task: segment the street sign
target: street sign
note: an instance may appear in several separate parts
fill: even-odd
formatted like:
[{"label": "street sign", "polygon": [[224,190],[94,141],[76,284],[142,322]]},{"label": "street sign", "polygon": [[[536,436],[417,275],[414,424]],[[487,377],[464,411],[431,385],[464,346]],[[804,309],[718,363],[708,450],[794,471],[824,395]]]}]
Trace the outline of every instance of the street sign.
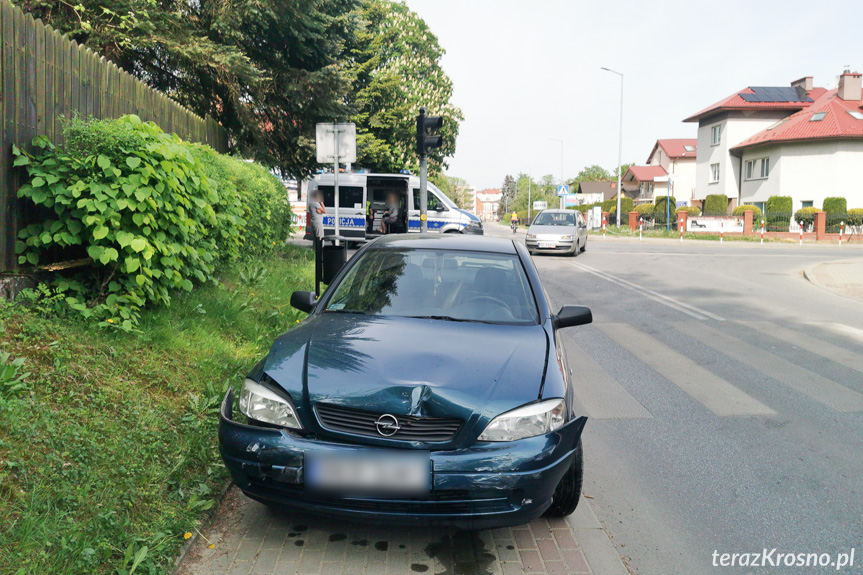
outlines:
[{"label": "street sign", "polygon": [[558,188],[557,193],[558,196],[563,196],[569,194],[570,190],[569,191],[569,186],[565,184],[561,184]]},{"label": "street sign", "polygon": [[583,199],[577,194],[568,194],[563,197],[564,203],[564,207],[571,207],[581,205]]},{"label": "street sign", "polygon": [[533,204],[533,209],[536,210],[543,210],[547,209],[547,202],[545,201],[534,201]]},{"label": "street sign", "polygon": [[[356,163],[356,126],[352,123],[318,123],[316,127],[316,139],[317,159],[318,163]],[[338,134],[338,147],[336,143],[335,134]],[[335,156],[338,149],[338,158]]]}]

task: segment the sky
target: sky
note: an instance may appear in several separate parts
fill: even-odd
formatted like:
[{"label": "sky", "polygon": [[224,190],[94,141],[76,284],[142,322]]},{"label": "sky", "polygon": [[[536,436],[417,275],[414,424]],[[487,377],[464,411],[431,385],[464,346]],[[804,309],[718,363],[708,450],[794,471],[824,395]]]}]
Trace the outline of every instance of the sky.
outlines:
[{"label": "sky", "polygon": [[406,0],[407,5],[425,20],[446,51],[441,64],[454,83],[453,101],[465,115],[447,174],[463,178],[479,189],[500,187],[506,174],[526,173],[571,178],[583,167],[597,163],[609,169],[617,166],[620,104],[620,77],[601,70],[604,66],[624,74],[623,162],[645,163],[657,138],[696,138],[697,124],[683,123],[684,118],[747,86],[786,86],[802,76],[813,76],[815,85],[833,87],[845,66],[863,71],[863,41],[859,33],[863,7],[861,0],[807,2],[747,0]]}]

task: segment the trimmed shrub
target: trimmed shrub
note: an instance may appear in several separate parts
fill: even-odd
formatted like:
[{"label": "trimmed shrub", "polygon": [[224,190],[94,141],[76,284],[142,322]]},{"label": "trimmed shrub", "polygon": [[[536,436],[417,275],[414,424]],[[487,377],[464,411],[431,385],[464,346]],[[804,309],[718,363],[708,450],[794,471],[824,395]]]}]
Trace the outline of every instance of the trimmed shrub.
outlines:
[{"label": "trimmed shrub", "polygon": [[691,216],[697,216],[701,215],[701,209],[696,206],[683,206],[685,207],[678,208],[677,212],[683,211],[687,212]]},{"label": "trimmed shrub", "polygon": [[728,211],[728,197],[723,194],[713,194],[711,195],[707,195],[704,204],[704,215],[727,215]]},{"label": "trimmed shrub", "polygon": [[852,208],[847,211],[846,225],[853,226],[858,226],[863,225],[863,208]]},{"label": "trimmed shrub", "polygon": [[762,214],[761,210],[758,206],[745,204],[736,207],[732,212],[732,216],[744,216],[746,211],[753,211],[753,223],[759,222]]},{"label": "trimmed shrub", "polygon": [[828,214],[845,214],[847,211],[847,202],[845,198],[841,197],[826,197],[823,202],[823,210]]},{"label": "trimmed shrub", "polygon": [[34,139],[35,155],[13,148],[14,165],[24,167],[29,175],[17,194],[44,210],[45,218],[20,230],[16,247],[20,263],[36,265],[41,261],[88,260],[56,277],[52,286],[66,296],[67,306],[103,326],[132,330],[137,325],[140,309],[149,302],[169,304],[173,290],[191,290],[195,285],[213,280],[218,263],[237,258],[243,252],[259,252],[289,230],[280,223],[286,209],[285,189],[263,169],[234,158],[221,156],[205,146],[188,144],[173,134],[165,134],[155,123],[144,123],[135,115],[114,120],[70,121],[64,134],[70,146],[66,153],[55,148],[44,135]]},{"label": "trimmed shrub", "polygon": [[617,199],[611,199],[601,202],[601,212],[610,212],[613,207],[616,207],[617,203]]},{"label": "trimmed shrub", "polygon": [[676,201],[675,197],[660,196],[660,197],[656,199],[654,209],[654,219],[657,224],[666,224],[666,202],[668,202],[668,216],[671,222],[676,222]]},{"label": "trimmed shrub", "polygon": [[793,211],[793,199],[789,196],[770,196],[766,204],[766,212],[769,213],[773,212],[790,213]]},{"label": "trimmed shrub", "polygon": [[[621,224],[624,225],[628,222],[628,216],[629,212],[634,211],[634,203],[632,198],[626,197],[625,196],[621,198]],[[610,211],[610,215],[613,215],[616,219],[616,198],[612,207]]]},{"label": "trimmed shrub", "polygon": [[822,211],[817,208],[813,207],[807,207],[799,210],[795,213],[794,217],[795,221],[801,223],[805,226],[813,225],[814,221],[814,217],[817,212]]},{"label": "trimmed shrub", "polygon": [[653,219],[654,204],[650,203],[643,203],[635,206],[634,210],[639,214],[639,218],[643,218],[647,220]]}]

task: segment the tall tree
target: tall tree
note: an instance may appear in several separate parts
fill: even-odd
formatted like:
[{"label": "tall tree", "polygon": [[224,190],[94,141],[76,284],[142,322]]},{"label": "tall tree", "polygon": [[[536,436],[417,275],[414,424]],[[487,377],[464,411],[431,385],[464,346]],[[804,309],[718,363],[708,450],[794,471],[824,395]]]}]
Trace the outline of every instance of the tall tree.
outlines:
[{"label": "tall tree", "polygon": [[515,201],[517,190],[516,180],[511,175],[507,175],[504,179],[504,181],[501,187],[501,197],[498,208],[498,214],[506,214],[511,206],[515,206]]},{"label": "tall tree", "polygon": [[451,176],[444,174],[435,175],[430,178],[435,185],[461,209],[474,210],[473,196],[470,192],[471,187],[467,181],[462,178]]},{"label": "tall tree", "polygon": [[284,173],[299,176],[307,174],[314,166],[314,126],[317,122],[348,118],[344,103],[351,81],[342,63],[348,45],[354,46],[359,23],[357,8],[362,0],[305,0],[299,3],[276,0],[123,0],[13,0],[30,13],[102,55],[155,88],[161,90],[199,114],[212,114],[228,131],[236,150],[281,168]]},{"label": "tall tree", "polygon": [[461,110],[451,103],[453,84],[439,64],[444,52],[437,39],[423,20],[403,3],[384,0],[365,0],[362,11],[365,27],[352,46],[349,71],[353,81],[353,89],[348,100],[352,110],[351,118],[357,125],[358,164],[371,170],[386,173],[406,168],[417,171],[418,160],[415,150],[415,118],[421,106],[426,106],[429,115],[443,117],[443,146],[429,155],[429,174],[440,174],[446,166],[446,159],[454,154],[459,125],[463,117]]}]

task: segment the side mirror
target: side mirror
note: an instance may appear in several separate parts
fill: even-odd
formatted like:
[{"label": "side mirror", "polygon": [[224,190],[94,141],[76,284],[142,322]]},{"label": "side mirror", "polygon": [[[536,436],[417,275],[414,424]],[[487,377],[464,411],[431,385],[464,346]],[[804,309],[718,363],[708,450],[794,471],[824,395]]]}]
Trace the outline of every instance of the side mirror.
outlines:
[{"label": "side mirror", "polygon": [[311,312],[316,304],[316,297],[314,292],[308,291],[294,291],[291,296],[290,301],[291,306],[306,313],[311,313]]},{"label": "side mirror", "polygon": [[574,305],[565,305],[560,310],[553,318],[553,322],[556,329],[578,326],[592,323],[592,313],[589,307]]},{"label": "side mirror", "polygon": [[442,212],[447,210],[447,209],[443,204],[439,204],[435,207],[435,211],[438,212]]}]

